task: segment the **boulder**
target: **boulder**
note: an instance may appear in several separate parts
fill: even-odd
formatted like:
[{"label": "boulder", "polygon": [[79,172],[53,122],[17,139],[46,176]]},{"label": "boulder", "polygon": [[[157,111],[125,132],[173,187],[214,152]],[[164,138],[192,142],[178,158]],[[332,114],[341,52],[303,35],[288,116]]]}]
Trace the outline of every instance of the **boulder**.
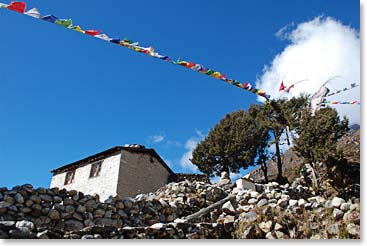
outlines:
[{"label": "boulder", "polygon": [[34,223],[30,221],[22,220],[23,221],[18,221],[16,224],[16,228],[28,228],[29,230],[33,230],[35,228]]},{"label": "boulder", "polygon": [[341,204],[347,202],[343,199],[338,197],[334,197],[331,202],[331,205],[336,208],[340,208]]}]

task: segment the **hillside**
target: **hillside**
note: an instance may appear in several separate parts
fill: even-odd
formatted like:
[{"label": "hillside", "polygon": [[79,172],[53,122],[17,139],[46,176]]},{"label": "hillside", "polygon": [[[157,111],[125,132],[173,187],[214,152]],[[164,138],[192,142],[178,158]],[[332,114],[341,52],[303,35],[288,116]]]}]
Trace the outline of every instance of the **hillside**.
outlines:
[{"label": "hillside", "polygon": [[[340,139],[337,146],[342,150],[347,160],[349,165],[359,165],[360,161],[360,129],[356,129],[346,136]],[[296,155],[295,151],[291,148],[284,153],[282,157],[283,163],[283,173],[285,177],[287,177],[288,181],[292,182],[299,171],[303,163],[303,158]],[[277,172],[277,166],[275,160],[270,160],[268,163],[268,174],[270,180],[275,179]],[[257,182],[263,182],[263,173],[261,169],[257,168],[250,173],[250,177]]]}]

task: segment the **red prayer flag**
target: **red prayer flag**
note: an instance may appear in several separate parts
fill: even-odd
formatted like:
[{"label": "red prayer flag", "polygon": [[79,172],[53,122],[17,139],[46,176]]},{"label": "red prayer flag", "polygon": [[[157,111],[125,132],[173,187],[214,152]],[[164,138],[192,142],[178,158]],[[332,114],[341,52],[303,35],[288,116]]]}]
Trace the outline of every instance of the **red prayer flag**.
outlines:
[{"label": "red prayer flag", "polygon": [[280,86],[279,91],[281,91],[285,89],[285,87],[283,81],[282,81]]},{"label": "red prayer flag", "polygon": [[17,12],[22,13],[24,13],[26,9],[26,3],[24,2],[11,2],[9,6],[8,5],[7,9]]},{"label": "red prayer flag", "polygon": [[86,34],[93,36],[99,35],[101,32],[102,31],[92,30],[86,30],[85,33]]}]

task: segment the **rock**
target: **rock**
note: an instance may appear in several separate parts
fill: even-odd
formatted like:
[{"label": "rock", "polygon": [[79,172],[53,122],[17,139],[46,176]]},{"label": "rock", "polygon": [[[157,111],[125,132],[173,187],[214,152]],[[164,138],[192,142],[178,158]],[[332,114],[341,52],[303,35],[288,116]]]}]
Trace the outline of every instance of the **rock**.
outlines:
[{"label": "rock", "polygon": [[259,228],[265,233],[267,233],[271,231],[273,224],[274,223],[270,220],[266,222],[263,222],[259,223]]},{"label": "rock", "polygon": [[224,221],[223,222],[224,224],[233,223],[235,222],[235,216],[228,215],[224,217]]},{"label": "rock", "polygon": [[54,209],[51,209],[48,214],[48,217],[52,220],[59,220],[60,218],[60,212]]},{"label": "rock", "polygon": [[84,225],[83,223],[79,221],[74,219],[69,219],[71,220],[65,220],[65,222],[64,222],[66,227],[65,228],[66,230],[71,231],[77,231],[82,229],[83,227],[84,229]]},{"label": "rock", "polygon": [[347,229],[348,233],[349,234],[353,236],[358,236],[359,238],[360,234],[360,226],[356,225],[352,223],[351,223],[347,225]]},{"label": "rock", "polygon": [[14,197],[15,201],[20,204],[23,204],[24,202],[24,197],[19,193],[17,193]]},{"label": "rock", "polygon": [[9,235],[11,239],[35,239],[36,237],[36,235],[29,230],[29,229],[25,227],[21,227],[19,228],[15,228],[17,229],[11,230],[9,231]]},{"label": "rock", "polygon": [[87,210],[85,206],[81,205],[79,205],[76,210],[76,212],[81,213],[85,213]]},{"label": "rock", "polygon": [[165,229],[166,227],[166,225],[162,223],[158,223],[151,225],[150,228],[157,230]]},{"label": "rock", "polygon": [[332,208],[333,206],[332,207],[332,202],[329,200],[327,200],[324,205],[325,208]]},{"label": "rock", "polygon": [[253,204],[257,203],[257,199],[253,198],[252,198],[248,200],[248,204]]},{"label": "rock", "polygon": [[21,221],[16,222],[16,228],[28,228],[29,230],[33,230],[35,228],[34,223],[30,221],[23,220]]},{"label": "rock", "polygon": [[66,213],[70,213],[71,214],[75,212],[75,210],[74,206],[68,205],[66,206],[65,207],[65,211]]},{"label": "rock", "polygon": [[100,218],[104,216],[105,215],[105,211],[102,209],[98,209],[96,210],[95,210],[93,214],[95,218]]},{"label": "rock", "polygon": [[334,236],[334,235],[338,235],[339,233],[339,228],[338,224],[332,224],[328,226],[327,225],[327,230],[328,234]]},{"label": "rock", "polygon": [[347,202],[343,199],[338,197],[334,197],[331,202],[332,206],[336,208],[338,208],[342,205],[340,204]]},{"label": "rock", "polygon": [[130,209],[133,205],[133,200],[130,198],[125,198],[123,201],[124,206],[126,209]]},{"label": "rock", "polygon": [[334,208],[333,213],[333,217],[336,221],[337,220],[339,219],[342,218],[344,213],[340,210],[336,208]]},{"label": "rock", "polygon": [[261,230],[258,226],[259,225],[254,224],[250,224],[244,231],[241,236],[241,238],[246,239],[262,239],[264,236],[263,232]]},{"label": "rock", "polygon": [[250,192],[250,194],[252,198],[256,198],[259,197],[260,193],[255,191],[251,191],[253,192]]},{"label": "rock", "polygon": [[13,221],[0,221],[0,230],[4,231],[8,231],[12,229],[15,229],[16,225],[15,227],[15,222]]},{"label": "rock", "polygon": [[8,195],[5,195],[3,199],[4,201],[5,202],[6,202],[12,205],[15,203],[15,199],[11,196],[7,194]]},{"label": "rock", "polygon": [[287,234],[285,234],[281,231],[275,231],[276,238],[279,239],[286,239],[289,238],[285,235]]},{"label": "rock", "polygon": [[230,201],[226,202],[222,207],[223,212],[227,213],[225,214],[229,214],[233,215],[236,214],[236,210],[233,207]]},{"label": "rock", "polygon": [[53,202],[53,198],[49,195],[45,194],[43,194],[39,195],[39,196],[41,200],[46,202],[49,203]]},{"label": "rock", "polygon": [[94,236],[92,235],[84,235],[80,238],[83,239],[94,239]]},{"label": "rock", "polygon": [[350,209],[351,205],[350,203],[342,203],[340,207],[340,211],[341,210],[344,212],[348,211]]},{"label": "rock", "polygon": [[261,208],[262,207],[266,205],[267,203],[268,205],[268,200],[264,198],[262,199],[257,203],[257,207]]},{"label": "rock", "polygon": [[296,200],[290,199],[289,202],[289,206],[292,207],[299,205],[298,204],[298,200]]},{"label": "rock", "polygon": [[64,198],[63,203],[64,206],[70,205],[74,205],[74,200],[70,198]]},{"label": "rock", "polygon": [[37,238],[40,239],[50,239],[47,234],[47,230],[45,230],[45,231],[37,233]]},{"label": "rock", "polygon": [[288,205],[288,201],[283,199],[279,199],[277,203],[278,206],[283,208],[287,206]]},{"label": "rock", "polygon": [[274,230],[277,231],[281,231],[283,228],[284,227],[280,224],[278,223],[276,223],[274,227]]},{"label": "rock", "polygon": [[115,207],[118,209],[124,209],[124,203],[122,201],[118,201],[117,203],[116,201]]},{"label": "rock", "polygon": [[11,204],[7,202],[1,201],[0,204],[0,209],[2,209],[10,207],[12,204]]},{"label": "rock", "polygon": [[298,206],[302,208],[305,206],[306,201],[305,200],[301,198],[301,199],[298,200]]},{"label": "rock", "polygon": [[93,209],[94,211],[97,207],[97,204],[95,200],[90,200],[86,202],[85,205],[87,211],[89,212],[93,212]]},{"label": "rock", "polygon": [[277,238],[276,237],[274,233],[272,232],[268,232],[265,237],[265,238],[269,240],[273,240]]},{"label": "rock", "polygon": [[244,213],[240,214],[241,221],[246,222],[252,222],[256,221],[257,217],[257,213],[255,211],[251,211],[247,213]]},{"label": "rock", "polygon": [[38,204],[42,203],[41,202],[41,198],[39,196],[33,195],[29,198],[29,199],[35,203]]},{"label": "rock", "polygon": [[349,223],[360,224],[360,214],[356,211],[348,211],[344,214],[343,219],[344,223],[348,224]]}]

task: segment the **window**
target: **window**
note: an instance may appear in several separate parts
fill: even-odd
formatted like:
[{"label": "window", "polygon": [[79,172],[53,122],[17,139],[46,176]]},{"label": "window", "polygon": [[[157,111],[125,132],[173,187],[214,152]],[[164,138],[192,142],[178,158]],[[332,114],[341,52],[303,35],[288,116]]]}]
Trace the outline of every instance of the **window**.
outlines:
[{"label": "window", "polygon": [[91,165],[90,178],[100,176],[102,161],[94,163]]},{"label": "window", "polygon": [[75,174],[75,170],[71,170],[73,171],[68,171],[66,174],[64,185],[67,185],[73,183]]}]

